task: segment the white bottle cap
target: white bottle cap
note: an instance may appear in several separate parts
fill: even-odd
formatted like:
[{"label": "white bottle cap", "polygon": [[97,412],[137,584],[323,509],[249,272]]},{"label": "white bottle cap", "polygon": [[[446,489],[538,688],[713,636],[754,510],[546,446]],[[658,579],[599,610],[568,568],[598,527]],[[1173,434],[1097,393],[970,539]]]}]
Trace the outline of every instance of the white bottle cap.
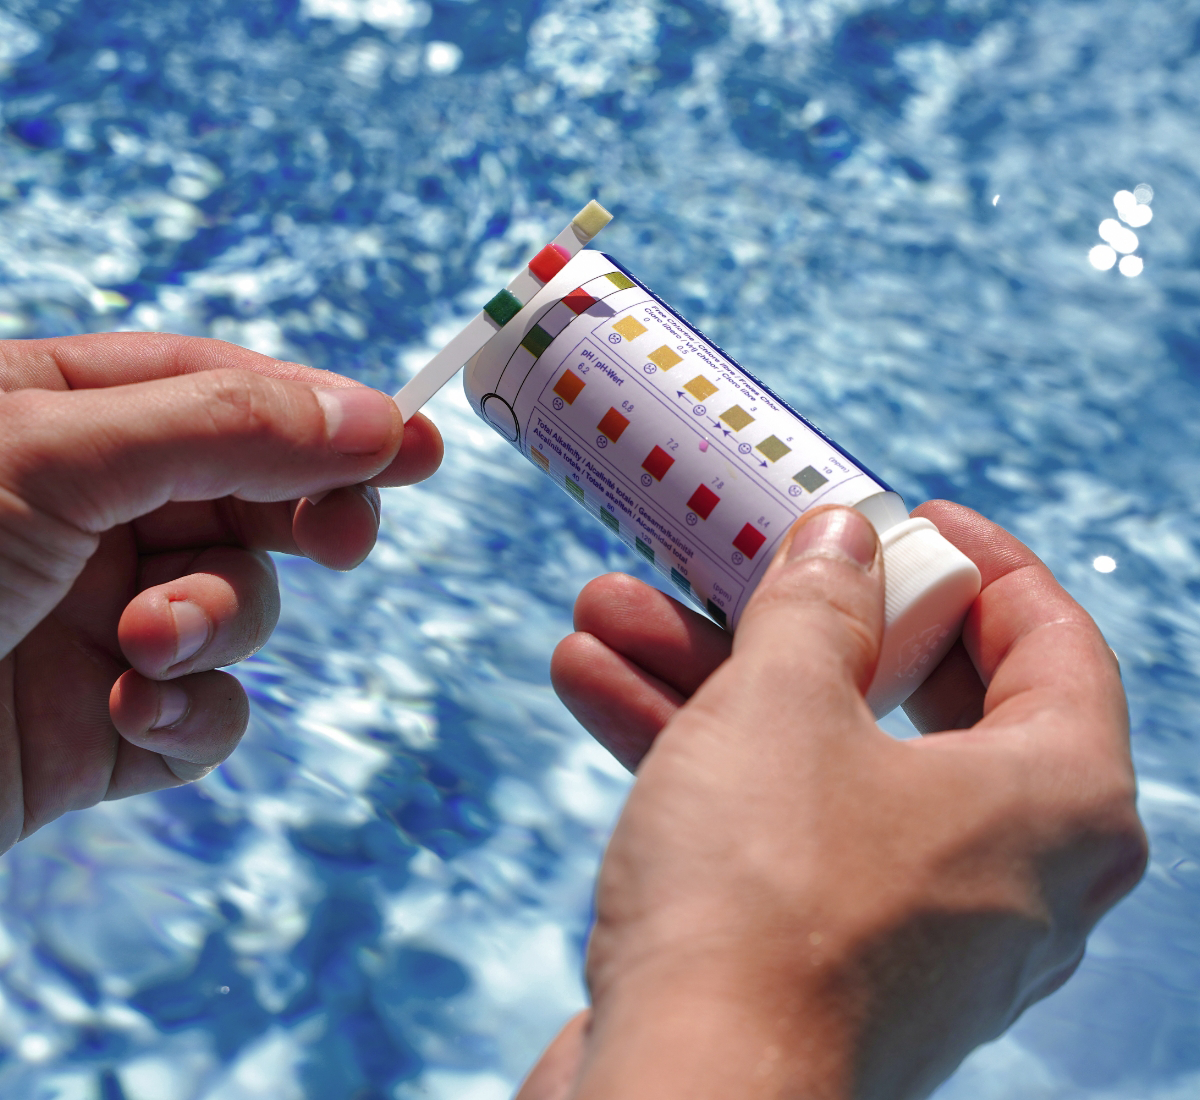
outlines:
[{"label": "white bottle cap", "polygon": [[944,537],[928,519],[909,519],[885,530],[880,537],[883,550],[885,585],[885,631],[878,665],[865,699],[878,718],[905,701],[942,659],[958,637],[964,617],[981,590],[981,576],[976,565]]}]

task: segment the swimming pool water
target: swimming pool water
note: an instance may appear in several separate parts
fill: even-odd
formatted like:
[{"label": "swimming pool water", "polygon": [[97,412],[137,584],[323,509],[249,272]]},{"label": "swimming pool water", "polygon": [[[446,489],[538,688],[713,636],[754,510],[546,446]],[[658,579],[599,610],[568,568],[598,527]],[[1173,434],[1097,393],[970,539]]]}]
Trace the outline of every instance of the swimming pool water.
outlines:
[{"label": "swimming pool water", "polygon": [[[964,1065],[941,1098],[1188,1098],[1200,1092],[1200,524],[1195,516],[1200,472],[1200,5],[1193,0],[902,0],[238,0],[1,0],[0,14],[0,335],[23,337],[124,327],[208,334],[393,389],[592,195],[618,214],[602,244],[753,371],[915,502],[940,494],[979,508],[1025,538],[1096,617],[1122,660],[1154,861],[1143,885],[1099,927],[1078,976]],[[473,416],[455,384],[430,408],[448,439],[447,464],[426,486],[387,493],[380,548],[350,576],[281,559],[286,608],[275,639],[239,672],[256,704],[248,737],[231,761],[199,785],[67,816],[0,860],[0,1095],[18,1100],[218,1100],[311,1098],[501,1100],[583,994],[579,975],[595,866],[628,781],[571,720],[548,688],[547,663],[582,583],[607,568],[643,572],[635,558]],[[1117,191],[1151,185],[1153,221],[1136,229],[1140,275],[1088,262]]]}]

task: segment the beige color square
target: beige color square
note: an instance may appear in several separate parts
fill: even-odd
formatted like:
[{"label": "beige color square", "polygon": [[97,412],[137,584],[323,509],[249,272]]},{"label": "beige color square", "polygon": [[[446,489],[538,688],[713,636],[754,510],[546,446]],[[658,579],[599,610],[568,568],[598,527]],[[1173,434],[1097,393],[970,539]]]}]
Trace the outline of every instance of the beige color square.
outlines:
[{"label": "beige color square", "polygon": [[702,375],[698,375],[682,387],[698,401],[702,401],[717,392],[717,388],[709,379]]},{"label": "beige color square", "polygon": [[724,421],[735,431],[739,431],[754,422],[756,418],[738,405],[734,406],[720,414],[720,419]]},{"label": "beige color square", "polygon": [[646,332],[647,328],[631,316],[623,319],[613,324],[613,329],[626,339],[631,341],[637,338]]},{"label": "beige color square", "polygon": [[656,364],[661,370],[666,371],[682,362],[682,357],[664,344],[646,357]]}]

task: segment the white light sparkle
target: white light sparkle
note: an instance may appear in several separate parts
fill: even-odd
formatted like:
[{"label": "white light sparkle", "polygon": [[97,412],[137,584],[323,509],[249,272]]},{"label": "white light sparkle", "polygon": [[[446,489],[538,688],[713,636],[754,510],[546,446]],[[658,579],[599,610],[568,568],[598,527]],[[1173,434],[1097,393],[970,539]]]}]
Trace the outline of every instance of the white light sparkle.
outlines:
[{"label": "white light sparkle", "polygon": [[1143,260],[1139,257],[1134,255],[1128,255],[1121,258],[1118,268],[1121,274],[1127,277],[1135,277],[1141,274],[1144,268]]},{"label": "white light sparkle", "polygon": [[1116,252],[1110,246],[1102,244],[1093,247],[1088,254],[1088,259],[1092,266],[1098,270],[1105,271],[1110,270],[1116,262],[1117,258]]},{"label": "white light sparkle", "polygon": [[1113,572],[1117,566],[1115,559],[1108,555],[1099,555],[1093,561],[1093,568],[1097,571],[1105,574]]},{"label": "white light sparkle", "polygon": [[425,60],[426,66],[431,73],[442,75],[452,73],[460,66],[463,57],[462,50],[456,44],[443,41],[431,41],[426,44],[425,53]]},{"label": "white light sparkle", "polygon": [[1115,219],[1110,218],[1102,220],[1098,228],[1099,236],[1118,252],[1125,253],[1131,253],[1137,250],[1139,242],[1136,234],[1122,225]]},{"label": "white light sparkle", "polygon": [[1133,228],[1139,228],[1149,223],[1153,217],[1153,211],[1149,206],[1138,204],[1119,212],[1120,218]]}]

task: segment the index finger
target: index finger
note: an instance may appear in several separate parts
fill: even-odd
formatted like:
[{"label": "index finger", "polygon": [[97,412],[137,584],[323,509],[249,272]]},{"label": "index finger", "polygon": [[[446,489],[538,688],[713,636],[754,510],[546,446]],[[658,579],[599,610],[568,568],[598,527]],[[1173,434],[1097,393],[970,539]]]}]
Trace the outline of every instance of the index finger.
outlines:
[{"label": "index finger", "polygon": [[251,370],[264,376],[319,386],[358,384],[335,373],[279,360],[224,341],[165,333],[115,332],[26,340],[0,340],[0,392],[30,387],[56,390],[105,388],[199,372],[226,369]]},{"label": "index finger", "polygon": [[[231,369],[248,370],[265,377],[320,387],[358,387],[361,383],[333,372],[282,361],[221,340],[164,333],[123,332],[78,335],[43,339],[0,341],[0,393],[29,388],[52,390],[90,390],[157,380],[188,374]],[[386,468],[369,480],[375,486],[407,485],[427,477],[440,463],[442,452],[441,438],[433,424],[422,416],[409,423],[401,450]]]},{"label": "index finger", "polygon": [[982,726],[996,726],[1025,721],[1034,713],[1059,712],[1064,728],[1125,745],[1127,736],[1127,710],[1116,660],[1091,616],[1065,591],[1042,561],[1014,536],[970,509],[944,501],[932,501],[913,512],[934,522],[942,534],[974,561],[982,573],[983,587],[963,626],[963,643],[987,689]]}]

